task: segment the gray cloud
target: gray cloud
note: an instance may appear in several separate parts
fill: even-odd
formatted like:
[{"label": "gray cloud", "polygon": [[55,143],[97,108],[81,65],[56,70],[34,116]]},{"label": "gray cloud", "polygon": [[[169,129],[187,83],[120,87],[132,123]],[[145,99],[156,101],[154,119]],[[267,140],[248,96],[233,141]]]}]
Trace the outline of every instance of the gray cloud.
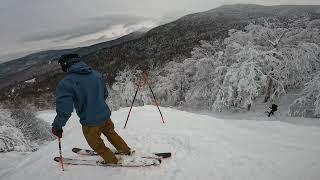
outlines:
[{"label": "gray cloud", "polygon": [[225,0],[224,3],[227,4],[232,4],[243,3],[252,4],[269,5],[320,5],[320,1],[318,0]]},{"label": "gray cloud", "polygon": [[[245,3],[269,5],[288,4],[320,4],[320,0],[219,0],[134,0],[73,0],[0,0],[0,59],[11,57],[15,58],[20,54],[59,47],[75,47],[80,44],[93,43],[97,41],[108,40],[141,28],[146,21],[151,21],[155,25],[163,24],[176,19],[184,15],[191,13],[204,11],[215,8],[223,4]],[[122,25],[122,29],[112,28],[116,25]],[[108,31],[105,34],[101,31]]]},{"label": "gray cloud", "polygon": [[149,19],[142,17],[137,16],[119,15],[109,15],[107,16],[103,16],[92,18],[91,18],[85,21],[87,22],[80,25],[76,24],[78,23],[72,24],[67,24],[62,28],[57,28],[59,29],[54,31],[40,32],[34,33],[26,36],[21,39],[21,41],[26,42],[34,41],[49,40],[51,39],[56,41],[57,42],[65,40],[69,40],[75,38],[76,38],[87,35],[96,33],[101,31],[110,29],[112,26],[117,25],[124,25],[124,27],[130,26],[131,25],[138,24]]}]

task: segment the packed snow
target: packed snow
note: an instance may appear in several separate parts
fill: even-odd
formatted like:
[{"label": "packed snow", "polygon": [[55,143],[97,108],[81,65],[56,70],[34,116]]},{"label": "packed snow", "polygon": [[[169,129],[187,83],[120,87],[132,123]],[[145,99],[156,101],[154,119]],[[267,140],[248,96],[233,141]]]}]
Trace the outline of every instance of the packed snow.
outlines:
[{"label": "packed snow", "polygon": [[[157,180],[170,179],[217,179],[221,180],[225,179],[266,180],[281,180],[285,179],[296,180],[306,179],[311,180],[320,180],[320,127],[314,126],[299,126],[275,120],[241,120],[203,115],[166,108],[161,108],[166,121],[164,125],[162,122],[156,106],[145,106],[141,107],[134,107],[126,129],[122,129],[129,109],[125,107],[112,113],[112,118],[118,132],[134,150],[142,152],[165,152],[169,151],[173,153],[171,158],[163,160],[160,166],[137,168],[73,166],[65,166],[65,172],[61,171],[59,164],[53,161],[53,157],[59,155],[57,140],[43,146],[38,151],[24,156],[18,160],[14,158],[14,166],[11,162],[9,155],[16,157],[21,155],[5,153],[0,156],[0,179],[11,180],[30,179],[34,180],[41,179],[55,180],[60,179],[78,180],[93,179],[131,179],[149,179]],[[73,147],[89,148],[81,132],[81,126],[76,115],[73,115],[64,129],[64,135],[62,139],[62,154],[66,157],[87,158],[70,152]],[[37,115],[50,123],[55,115],[55,111],[43,111]],[[112,146],[105,140],[107,145]]]}]

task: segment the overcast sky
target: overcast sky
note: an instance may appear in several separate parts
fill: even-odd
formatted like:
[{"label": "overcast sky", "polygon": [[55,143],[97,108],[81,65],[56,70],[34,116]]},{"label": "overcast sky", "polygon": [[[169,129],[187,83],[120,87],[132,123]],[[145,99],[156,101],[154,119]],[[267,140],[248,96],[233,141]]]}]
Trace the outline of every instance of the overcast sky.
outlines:
[{"label": "overcast sky", "polygon": [[96,42],[106,41],[129,33],[141,29],[151,28],[165,22],[171,21],[186,14],[208,10],[224,4],[245,3],[268,5],[291,4],[320,4],[320,0],[0,0],[0,62],[11,58],[15,58],[39,50],[51,49],[89,45]]}]

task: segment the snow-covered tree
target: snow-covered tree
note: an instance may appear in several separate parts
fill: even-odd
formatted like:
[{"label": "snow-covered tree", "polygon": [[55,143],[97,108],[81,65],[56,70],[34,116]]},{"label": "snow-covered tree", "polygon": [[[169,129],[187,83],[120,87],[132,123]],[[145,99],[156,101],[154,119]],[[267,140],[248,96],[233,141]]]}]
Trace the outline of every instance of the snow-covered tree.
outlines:
[{"label": "snow-covered tree", "polygon": [[201,41],[199,46],[195,47],[191,53],[192,57],[185,60],[181,63],[178,63],[173,61],[169,63],[154,76],[156,80],[155,90],[163,104],[167,105],[201,109],[210,109],[212,100],[215,96],[217,88],[213,87],[219,83],[215,83],[215,68],[220,65],[220,61],[218,59],[222,57],[221,47],[221,43],[217,41],[211,42]]},{"label": "snow-covered tree", "polygon": [[183,64],[172,61],[165,66],[165,67],[160,70],[156,71],[153,72],[151,77],[150,77],[153,81],[154,83],[153,88],[155,93],[157,97],[160,101],[162,105],[171,106],[181,106],[185,101],[185,94],[188,88],[188,81],[186,69],[183,66]]},{"label": "snow-covered tree", "polygon": [[43,143],[44,141],[51,140],[54,138],[51,132],[51,131],[49,123],[42,121],[44,120],[38,119],[35,115],[35,110],[29,107],[20,107],[12,110],[11,116],[15,123],[15,127],[19,129],[20,129],[24,136],[26,138],[31,141],[36,143],[39,144]]},{"label": "snow-covered tree", "polygon": [[[196,46],[191,53],[192,56],[182,62],[171,61],[162,68],[151,69],[150,74],[150,78],[153,82],[152,86],[162,105],[198,109],[205,109],[218,111],[236,109],[250,109],[254,102],[259,97],[264,97],[264,102],[274,102],[291,89],[303,88],[305,83],[311,80],[315,72],[320,71],[320,33],[319,28],[320,24],[319,20],[311,20],[304,18],[295,18],[291,19],[287,22],[282,22],[277,19],[269,19],[265,18],[258,22],[251,23],[242,30],[231,29],[229,32],[229,37],[222,41],[201,41],[199,46]],[[115,87],[118,87],[120,98],[123,105],[128,105],[134,94],[136,87],[134,83],[137,74],[133,72],[127,71],[132,75],[119,74]],[[153,103],[153,99],[148,94],[148,90],[142,90],[141,101],[146,104]]]},{"label": "snow-covered tree", "polygon": [[311,81],[307,83],[305,88],[302,93],[300,98],[297,99],[290,105],[289,110],[289,115],[292,116],[314,117],[320,117],[320,73],[318,73]]},{"label": "snow-covered tree", "polygon": [[[234,109],[243,108],[250,109],[254,99],[261,94],[261,92],[266,84],[267,75],[263,72],[261,64],[261,57],[262,51],[256,49],[252,43],[243,43],[243,45],[233,41],[229,41],[228,38],[226,42],[232,43],[226,46],[227,53],[225,59],[228,59],[228,63],[233,62],[232,65],[226,67],[222,66],[226,71],[222,83],[221,83],[217,97],[214,102],[213,107],[214,110],[220,111],[224,109]],[[237,33],[240,34],[240,40],[243,36],[243,33]]]},{"label": "snow-covered tree", "polygon": [[135,83],[137,79],[139,74],[142,72],[135,69],[130,69],[128,66],[126,69],[118,73],[118,74],[115,79],[116,82],[112,85],[112,89],[109,90],[109,97],[108,101],[111,105],[112,107],[116,109],[120,107],[126,107],[131,105],[133,96],[134,96],[136,89],[136,85]]},{"label": "snow-covered tree", "polygon": [[[245,31],[230,30],[229,37],[225,39],[226,46],[224,56],[225,57],[224,64],[227,65],[228,72],[226,74],[225,79],[219,91],[218,96],[214,104],[214,109],[219,110],[226,108],[245,108],[242,104],[251,104],[254,98],[261,95],[265,94],[265,102],[269,101],[273,101],[285,93],[288,89],[300,87],[309,80],[312,74],[320,69],[319,62],[319,45],[310,41],[309,35],[298,36],[300,43],[296,44],[292,35],[291,31],[296,31],[296,29],[277,28],[272,28],[251,24],[245,28]],[[244,88],[238,87],[236,82],[251,82],[246,84],[246,92],[250,94],[238,92]],[[245,76],[238,75],[243,71],[247,72]],[[299,33],[305,33],[301,28]],[[310,30],[311,34],[317,30]],[[246,70],[242,70],[243,67],[247,67]],[[256,75],[253,79],[251,75]],[[242,101],[246,98],[245,103]],[[249,64],[251,68],[247,68]]]},{"label": "snow-covered tree", "polygon": [[[195,60],[193,67],[195,68],[195,72],[191,79],[190,87],[186,94],[186,104],[188,107],[202,109],[211,109],[212,103],[216,97],[217,91],[221,80],[221,75],[225,73],[222,68],[216,71],[217,67],[221,66],[221,60],[223,52],[219,51],[209,57],[206,57],[201,59]],[[214,49],[214,47],[211,48]]]},{"label": "snow-covered tree", "polygon": [[32,151],[37,147],[36,143],[32,142],[27,138],[26,138],[21,130],[22,129],[17,128],[15,120],[11,118],[11,112],[8,110],[4,109],[0,109],[0,152],[19,151]]}]

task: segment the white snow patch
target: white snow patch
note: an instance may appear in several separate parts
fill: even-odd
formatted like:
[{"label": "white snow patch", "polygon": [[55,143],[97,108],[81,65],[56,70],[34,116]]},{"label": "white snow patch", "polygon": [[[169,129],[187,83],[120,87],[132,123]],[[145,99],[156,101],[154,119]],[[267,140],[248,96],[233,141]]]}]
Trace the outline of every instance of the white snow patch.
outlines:
[{"label": "white snow patch", "polygon": [[36,82],[36,78],[31,79],[24,82],[26,83],[35,83]]},{"label": "white snow patch", "polygon": [[0,179],[2,179],[2,178],[8,170],[10,170],[14,169],[16,165],[20,163],[23,159],[27,157],[27,155],[32,154],[29,152],[8,152],[6,153],[0,153]]},{"label": "white snow patch", "polygon": [[45,121],[46,122],[50,123],[50,125],[53,121],[56,115],[56,112],[53,110],[42,110],[44,111],[40,111],[36,113],[36,117]]}]

